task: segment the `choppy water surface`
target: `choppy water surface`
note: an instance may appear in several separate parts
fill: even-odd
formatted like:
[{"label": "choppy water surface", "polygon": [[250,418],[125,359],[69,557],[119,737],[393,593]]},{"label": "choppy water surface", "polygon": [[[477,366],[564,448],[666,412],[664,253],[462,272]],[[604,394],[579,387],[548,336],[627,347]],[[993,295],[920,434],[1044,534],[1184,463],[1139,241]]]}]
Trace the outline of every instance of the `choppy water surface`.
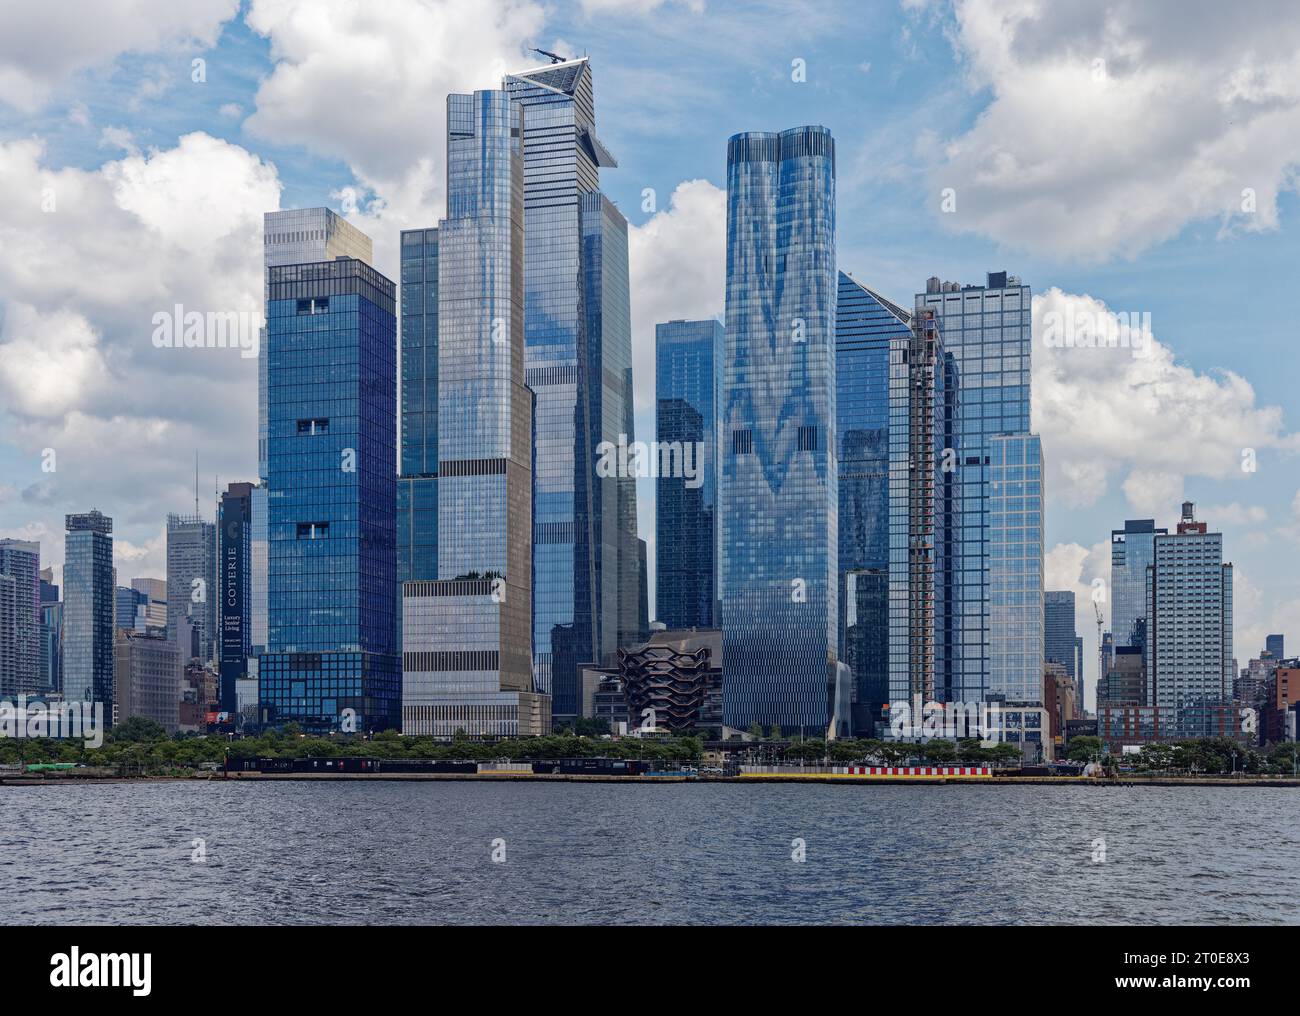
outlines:
[{"label": "choppy water surface", "polygon": [[[0,788],[0,922],[7,923],[913,923],[1300,923],[1300,789],[935,786],[681,785],[546,783],[228,783],[217,781]],[[194,862],[195,838],[204,840],[205,862]],[[805,861],[793,861],[796,838],[804,843]]]}]

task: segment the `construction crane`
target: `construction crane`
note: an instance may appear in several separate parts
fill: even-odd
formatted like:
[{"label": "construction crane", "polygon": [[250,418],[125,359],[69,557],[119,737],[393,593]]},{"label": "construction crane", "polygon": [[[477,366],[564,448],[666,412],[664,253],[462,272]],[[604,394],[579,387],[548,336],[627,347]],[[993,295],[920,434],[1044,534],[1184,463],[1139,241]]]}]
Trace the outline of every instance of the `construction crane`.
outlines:
[{"label": "construction crane", "polygon": [[535,47],[532,51],[537,53],[550,59],[552,64],[568,62],[565,58],[551,52],[536,48]]},{"label": "construction crane", "polygon": [[1104,666],[1104,661],[1103,640],[1102,636],[1104,623],[1102,613],[1098,603],[1095,599],[1093,603],[1096,620],[1098,639],[1099,667],[1097,681],[1097,687],[1100,688],[1101,682],[1105,679]]}]

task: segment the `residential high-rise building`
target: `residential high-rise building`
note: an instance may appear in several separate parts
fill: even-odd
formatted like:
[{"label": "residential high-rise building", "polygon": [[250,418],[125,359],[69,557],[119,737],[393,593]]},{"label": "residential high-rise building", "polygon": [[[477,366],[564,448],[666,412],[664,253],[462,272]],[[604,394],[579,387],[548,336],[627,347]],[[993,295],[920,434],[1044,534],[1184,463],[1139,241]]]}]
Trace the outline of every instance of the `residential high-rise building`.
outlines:
[{"label": "residential high-rise building", "polygon": [[181,652],[176,643],[161,636],[119,628],[115,634],[114,651],[115,725],[136,716],[155,721],[170,733],[176,733],[179,728],[179,718],[183,669]]},{"label": "residential high-rise building", "polygon": [[395,730],[400,722],[400,673],[395,644],[396,576],[395,527],[396,469],[396,313],[394,284],[360,259],[341,257],[332,261],[272,266],[268,275],[267,332],[269,438],[268,479],[268,628],[266,652],[259,657],[259,701],[263,720],[274,725],[294,721],[311,730]]},{"label": "residential high-rise building", "polygon": [[656,617],[670,629],[713,628],[716,610],[717,476],[717,426],[724,348],[724,330],[720,322],[712,319],[697,321],[674,320],[656,325],[656,440],[659,445],[659,475],[655,482],[656,508]]},{"label": "residential high-rise building", "polygon": [[[1019,470],[1041,471],[1041,455],[1032,442],[1013,442],[1003,447],[1004,465],[995,467],[993,439],[1008,435],[1029,435],[1030,423],[1031,290],[1007,272],[989,272],[984,287],[928,279],[925,292],[916,296],[916,308],[934,311],[946,350],[955,359],[960,388],[950,458],[959,493],[954,506],[954,637],[952,658],[945,664],[951,676],[948,695],[952,701],[977,701],[1015,689],[1030,691],[1032,701],[1041,697],[1042,654],[1035,663],[1032,642],[1041,645],[1041,588],[1008,590],[1011,600],[998,601],[992,588],[991,569],[1003,552],[1032,566],[1035,541],[1021,536],[1014,524],[995,529],[991,515],[994,506],[993,471],[999,468],[1008,483],[1016,483]],[[991,619],[995,603],[1003,612],[1012,607],[1024,609],[1015,629],[1001,632]],[[1000,510],[1018,514],[1023,506],[1026,520],[1037,512],[1041,537],[1041,510],[1003,501]],[[1041,479],[1025,481],[1025,497],[1041,497]],[[1038,635],[1034,636],[1030,613],[1039,610]],[[1005,579],[1020,588],[1025,585],[1013,572]],[[1014,541],[1002,550],[995,547],[994,538]],[[1037,603],[1015,603],[1022,594]]]},{"label": "residential high-rise building", "polygon": [[1155,538],[1168,533],[1168,529],[1156,527],[1153,519],[1125,520],[1123,529],[1111,530],[1111,628],[1116,646],[1137,646],[1145,652],[1146,582],[1146,569],[1153,562]]},{"label": "residential high-rise building", "polygon": [[1223,561],[1223,534],[1209,532],[1206,523],[1196,520],[1193,502],[1184,502],[1176,533],[1155,536],[1153,559],[1146,572],[1146,634],[1147,704],[1160,708],[1162,728],[1184,737],[1211,736],[1218,732],[1214,722],[1215,710],[1229,700],[1234,679],[1232,565]]},{"label": "residential high-rise building", "polygon": [[34,694],[39,688],[41,681],[41,641],[40,548],[38,543],[3,538],[0,542],[0,577],[6,580],[9,587],[3,594],[6,606],[0,605],[0,695]]},{"label": "residential high-rise building", "polygon": [[437,578],[408,581],[403,588],[402,728],[405,733],[449,737],[461,731],[474,736],[536,736],[550,731],[549,701],[534,690],[532,650],[532,527],[533,396],[524,383],[524,167],[522,149],[527,113],[503,91],[481,91],[447,97],[448,216],[438,227],[437,343]]},{"label": "residential high-rise building", "polygon": [[890,341],[911,339],[911,314],[841,271],[838,275],[836,326],[836,425],[838,468],[839,656],[852,668],[858,731],[870,737],[889,694],[888,660],[889,479]]},{"label": "residential high-rise building", "polygon": [[65,701],[102,702],[106,720],[112,716],[114,672],[113,646],[114,598],[112,520],[95,509],[88,513],[67,515],[65,519],[65,554],[63,570],[63,691]]},{"label": "residential high-rise building", "polygon": [[216,526],[200,515],[196,498],[195,512],[191,515],[169,514],[167,518],[167,637],[175,642],[180,638],[179,619],[186,618],[198,633],[199,661],[206,663],[214,659],[215,636],[217,631]]},{"label": "residential high-rise building", "polygon": [[719,502],[721,623],[727,667],[723,708],[725,725],[744,729],[754,723],[837,735],[848,730],[850,717],[844,714],[848,678],[838,663],[838,592],[835,334],[835,145],[828,129],[811,125],[775,133],[741,133],[729,139],[727,160],[726,349],[723,378]]},{"label": "residential high-rise building", "polygon": [[19,682],[17,660],[18,651],[17,620],[19,592],[13,576],[0,573],[0,695],[16,695]]},{"label": "residential high-rise building", "polygon": [[642,630],[640,558],[636,534],[634,477],[599,474],[596,469],[601,444],[633,440],[629,293],[626,220],[599,190],[599,169],[618,165],[596,134],[592,73],[588,60],[581,57],[505,76],[502,87],[524,111],[526,384],[536,393],[534,500],[534,690],[551,695],[556,718],[576,717],[580,710],[579,666],[590,662],[611,665],[619,641],[638,641]]},{"label": "residential high-rise building", "polygon": [[[1060,664],[1072,680],[1077,682],[1080,672],[1078,668],[1078,638],[1076,632],[1075,595],[1073,591],[1045,591],[1044,596],[1044,653],[1046,662]],[[1080,708],[1082,701],[1078,700]]]},{"label": "residential high-rise building", "polygon": [[237,482],[229,484],[218,505],[218,577],[219,617],[217,650],[219,666],[221,711],[232,714],[237,711],[236,683],[247,676],[252,648],[249,612],[251,607],[251,538],[253,483]]},{"label": "residential high-rise building", "polygon": [[955,359],[945,351],[937,318],[933,310],[925,307],[915,314],[909,335],[890,338],[889,399],[889,428],[888,701],[911,704],[919,694],[924,702],[952,700],[956,610],[954,565],[955,523],[960,492],[951,463],[959,388]]}]

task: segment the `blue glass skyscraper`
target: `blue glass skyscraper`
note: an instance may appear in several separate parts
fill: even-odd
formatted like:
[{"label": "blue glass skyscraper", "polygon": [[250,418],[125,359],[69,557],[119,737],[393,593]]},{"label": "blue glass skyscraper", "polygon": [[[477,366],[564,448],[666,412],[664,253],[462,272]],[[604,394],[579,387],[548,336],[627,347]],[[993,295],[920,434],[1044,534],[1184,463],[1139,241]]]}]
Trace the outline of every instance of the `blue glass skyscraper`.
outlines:
[{"label": "blue glass skyscraper", "polygon": [[[1008,675],[1003,664],[994,665],[993,660],[1026,659],[1019,648],[1025,636],[991,623],[990,565],[999,555],[1018,560],[1026,545],[1015,527],[995,530],[990,521],[992,440],[999,435],[1028,435],[1030,424],[1031,289],[1005,272],[991,272],[984,286],[963,286],[930,278],[924,293],[916,295],[916,308],[933,311],[945,347],[956,363],[960,389],[951,462],[957,488],[954,503],[954,643],[945,683],[951,701],[979,702],[1006,686],[1041,688],[1042,661],[1023,674]],[[1041,586],[1038,588],[1037,644],[1041,644]],[[1003,536],[1015,544],[999,552],[993,541]],[[995,644],[1004,636],[1016,643]],[[1013,460],[1017,451],[1006,449]]]},{"label": "blue glass skyscraper", "polygon": [[729,139],[727,163],[726,348],[723,385],[721,479],[719,492],[721,617],[726,665],[723,711],[725,725],[744,728],[754,723],[823,732],[848,721],[838,711],[841,677],[837,653],[837,473],[835,455],[836,387],[835,144],[827,128],[810,126],[774,133],[741,133]]},{"label": "blue glass skyscraper", "polygon": [[988,573],[990,642],[988,692],[1004,696],[1008,702],[1033,702],[1042,700],[1045,656],[1044,627],[1044,540],[1045,496],[1041,444],[1037,434],[995,435],[987,440],[989,455],[987,505],[989,556]]},{"label": "blue glass skyscraper", "polygon": [[401,232],[401,427],[400,474],[398,482],[398,582],[437,579],[438,361],[438,232],[437,228],[408,230]]},{"label": "blue glass skyscraper", "polygon": [[93,509],[90,513],[66,515],[65,557],[63,569],[63,692],[65,701],[103,702],[106,720],[111,721],[114,685],[113,634],[114,606],[112,519]]},{"label": "blue glass skyscraper", "polygon": [[660,475],[656,480],[656,615],[669,629],[712,628],[716,623],[717,426],[724,355],[724,329],[716,319],[698,321],[673,321],[656,325],[656,441],[685,466],[687,454],[696,475]]},{"label": "blue glass skyscraper", "polygon": [[1153,519],[1126,519],[1123,528],[1111,531],[1111,627],[1116,645],[1122,647],[1137,646],[1145,653],[1146,584],[1146,570],[1155,560],[1155,540],[1158,535],[1168,535],[1168,528],[1157,528]]},{"label": "blue glass skyscraper", "polygon": [[343,257],[331,261],[271,267],[268,274],[268,535],[269,539],[268,650],[259,660],[259,698],[264,721],[274,723],[297,722],[310,729],[379,730],[399,727],[400,667],[394,643],[397,590],[395,544],[396,446],[396,321],[394,284],[361,260]]},{"label": "blue glass skyscraper", "polygon": [[[522,150],[528,118],[503,90],[448,96],[448,216],[437,229],[435,408],[437,412],[437,575],[432,579],[409,579],[403,587],[403,732],[448,737],[462,731],[473,736],[536,736],[550,731],[549,699],[532,688],[532,394],[524,384],[524,180]],[[404,418],[404,425],[432,429],[417,416]]]},{"label": "blue glass skyscraper", "polygon": [[1055,662],[1065,667],[1068,674],[1078,685],[1080,681],[1078,643],[1076,634],[1075,595],[1073,591],[1045,591],[1044,596],[1044,656],[1046,662]]},{"label": "blue glass skyscraper", "polygon": [[836,425],[838,461],[839,656],[852,668],[855,688],[855,727],[869,736],[882,705],[889,700],[888,664],[889,474],[889,370],[891,341],[911,337],[910,314],[840,271],[836,315]]},{"label": "blue glass skyscraper", "polygon": [[634,489],[625,477],[597,477],[594,452],[600,441],[632,440],[630,321],[628,294],[626,220],[599,191],[599,169],[618,165],[596,134],[591,67],[584,57],[505,76],[503,87],[524,111],[526,384],[536,393],[534,557],[534,681],[537,692],[552,694],[556,718],[574,717],[579,712],[578,667],[587,662],[611,663],[617,643],[645,626],[637,591],[643,586],[635,526]]}]

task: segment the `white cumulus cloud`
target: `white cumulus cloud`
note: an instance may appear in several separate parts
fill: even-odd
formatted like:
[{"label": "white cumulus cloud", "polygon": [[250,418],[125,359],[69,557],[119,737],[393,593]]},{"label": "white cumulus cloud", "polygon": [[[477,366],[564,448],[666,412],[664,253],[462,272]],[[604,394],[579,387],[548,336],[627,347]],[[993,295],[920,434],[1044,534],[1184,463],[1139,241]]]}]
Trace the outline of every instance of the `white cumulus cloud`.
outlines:
[{"label": "white cumulus cloud", "polygon": [[990,99],[970,129],[946,141],[931,181],[935,193],[950,186],[957,194],[956,213],[939,216],[950,229],[983,233],[1017,249],[1094,262],[1118,255],[1131,257],[1200,220],[1218,220],[1225,228],[1272,229],[1278,224],[1277,195],[1294,188],[1300,157],[1300,21],[1290,0],[1261,0],[1246,7],[1167,0],[1097,0],[1063,3],[1040,0],[954,0],[950,34],[973,91],[987,89]]}]

